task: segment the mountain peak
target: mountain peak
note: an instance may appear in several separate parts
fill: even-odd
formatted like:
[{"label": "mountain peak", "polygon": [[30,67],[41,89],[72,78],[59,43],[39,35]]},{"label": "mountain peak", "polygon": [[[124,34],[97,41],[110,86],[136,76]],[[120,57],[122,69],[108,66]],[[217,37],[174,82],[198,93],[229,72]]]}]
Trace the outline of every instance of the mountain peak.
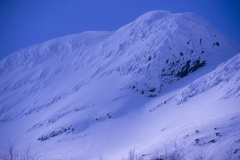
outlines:
[{"label": "mountain peak", "polygon": [[[96,159],[100,152],[106,153],[114,159],[121,157],[120,152],[135,146],[141,146],[143,151],[153,144],[165,144],[175,137],[179,137],[180,142],[187,141],[189,148],[204,147],[208,154],[214,143],[219,144],[218,153],[223,153],[221,147],[233,144],[238,135],[240,130],[225,132],[234,122],[239,129],[239,97],[240,91],[239,86],[239,55],[229,61],[215,70],[216,66],[237,54],[240,50],[235,44],[225,37],[200,16],[192,13],[183,13],[173,14],[167,11],[153,11],[145,14],[134,21],[113,32],[89,32],[61,37],[20,50],[0,61],[0,138],[1,144],[6,146],[8,137],[25,147],[32,142],[34,149],[44,154],[44,159],[67,159],[73,155],[80,154],[82,159]],[[222,139],[219,133],[223,133]],[[203,78],[199,78],[207,73]],[[195,130],[199,130],[196,134]]]},{"label": "mountain peak", "polygon": [[[55,61],[53,68],[60,68],[63,60],[67,64],[72,68],[79,68],[75,65],[81,63],[87,68],[94,66],[98,66],[101,70],[96,69],[91,76],[103,75],[111,73],[115,73],[121,76],[129,76],[132,78],[123,87],[127,87],[131,88],[139,93],[143,93],[148,96],[155,96],[162,91],[163,88],[205,65],[212,66],[212,69],[222,62],[236,54],[239,50],[239,47],[225,37],[200,16],[193,13],[183,13],[173,14],[169,11],[151,11],[141,16],[134,21],[122,27],[118,30],[114,32],[86,32],[79,34],[62,37],[51,40],[22,50],[11,55],[0,62],[0,76],[5,70],[14,71],[18,68],[21,70],[30,70],[31,67],[39,65],[48,61]],[[101,62],[107,62],[107,65]]]},{"label": "mountain peak", "polygon": [[151,11],[144,14],[135,20],[138,21],[143,21],[141,20],[148,21],[152,21],[161,19],[166,18],[174,15],[171,13],[171,12],[163,10],[154,10],[156,11]]}]

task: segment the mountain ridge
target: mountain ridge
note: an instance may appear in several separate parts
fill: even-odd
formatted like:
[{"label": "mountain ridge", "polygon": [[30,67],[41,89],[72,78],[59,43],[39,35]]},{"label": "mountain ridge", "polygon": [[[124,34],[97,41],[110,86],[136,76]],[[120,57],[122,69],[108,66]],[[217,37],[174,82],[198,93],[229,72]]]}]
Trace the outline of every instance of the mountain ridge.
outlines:
[{"label": "mountain ridge", "polygon": [[[119,158],[135,145],[139,151],[150,153],[149,148],[156,147],[155,143],[168,143],[161,136],[171,139],[179,134],[179,142],[183,141],[182,137],[189,133],[191,141],[187,141],[187,147],[196,146],[193,138],[199,138],[204,150],[210,149],[214,154],[223,146],[229,144],[227,135],[231,135],[231,144],[236,148],[239,143],[232,143],[233,138],[238,139],[227,129],[229,124],[233,124],[235,128],[234,134],[239,134],[239,127],[236,123],[238,119],[239,86],[239,55],[240,47],[235,44],[225,37],[200,16],[191,13],[175,14],[165,11],[154,11],[145,14],[134,21],[112,32],[100,31],[92,31],[58,38],[29,47],[13,54],[0,61],[0,131],[0,140],[4,145],[9,135],[23,148],[29,143],[42,152],[50,159],[66,159],[81,156],[86,159],[97,159],[101,151],[113,159]],[[215,125],[228,126],[223,129],[226,139],[218,139],[221,144],[214,152],[211,145],[205,145],[212,136],[206,132],[202,133],[200,138],[191,132],[198,128],[193,123],[200,124],[201,130],[207,130],[204,126],[214,129]],[[227,110],[224,104],[232,104],[231,110]],[[207,124],[207,120],[213,119],[214,123]],[[228,122],[220,125],[222,121],[220,117]],[[212,96],[211,100],[206,100],[207,96]],[[236,117],[232,122],[226,120]],[[215,111],[220,116],[215,116]],[[117,149],[119,154],[114,154]],[[190,116],[188,112],[195,114]],[[218,112],[218,109],[225,112]],[[173,86],[172,90],[168,89]]]}]

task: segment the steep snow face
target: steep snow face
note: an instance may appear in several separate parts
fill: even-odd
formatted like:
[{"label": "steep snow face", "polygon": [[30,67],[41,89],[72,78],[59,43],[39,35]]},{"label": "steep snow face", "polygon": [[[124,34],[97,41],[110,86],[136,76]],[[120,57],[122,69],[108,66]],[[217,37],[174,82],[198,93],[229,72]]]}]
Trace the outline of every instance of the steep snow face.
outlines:
[{"label": "steep snow face", "polygon": [[[98,153],[102,150],[110,155],[117,152],[124,153],[123,148],[127,149],[137,142],[145,138],[145,129],[142,124],[146,124],[149,135],[156,135],[147,140],[154,143],[159,140],[156,134],[163,127],[176,128],[174,120],[169,122],[168,126],[162,125],[157,125],[165,119],[158,118],[160,113],[164,118],[177,106],[181,105],[185,107],[186,116],[194,98],[200,101],[204,101],[200,95],[208,91],[214,94],[214,86],[225,86],[220,98],[224,103],[229,104],[228,98],[234,98],[233,108],[228,116],[232,116],[239,101],[239,87],[237,87],[239,80],[239,55],[207,76],[195,81],[180,91],[174,91],[166,95],[163,91],[174,85],[184,87],[184,80],[192,81],[214,69],[217,65],[239,52],[239,47],[222,35],[200,16],[191,13],[175,14],[165,11],[154,11],[145,14],[129,24],[113,32],[89,32],[58,38],[23,49],[7,57],[0,62],[0,143],[6,145],[8,135],[24,148],[26,143],[32,143],[35,148],[40,150],[53,159],[57,157],[56,152],[59,156],[79,153],[87,159],[95,158],[99,155],[90,155],[94,153]],[[170,101],[170,110],[161,109],[153,113],[152,111],[163,106]],[[178,116],[183,126],[187,124],[189,130],[193,127]],[[214,97],[215,101],[207,102],[207,106],[214,105],[220,97]],[[159,92],[163,95],[154,99],[146,98],[156,96]],[[173,114],[172,118],[177,117],[180,108]],[[208,114],[205,119],[210,119],[212,114]],[[188,118],[189,122],[193,120],[193,116]],[[143,140],[142,146],[148,142]],[[149,115],[150,110],[155,116]],[[201,121],[200,116],[195,122]],[[171,131],[164,134],[169,136]],[[137,126],[132,130],[132,125]],[[218,111],[215,107],[212,111]],[[175,129],[169,129],[175,133]],[[67,150],[63,149],[67,145]],[[197,111],[202,112],[201,108]],[[127,135],[123,134],[128,131]],[[234,75],[232,79],[230,75]]]},{"label": "steep snow face", "polygon": [[240,53],[229,60],[227,62],[220,65],[212,72],[196,80],[192,83],[186,87],[178,94],[177,98],[178,104],[180,104],[185,102],[190,98],[197,95],[202,93],[216,86],[223,90],[222,88],[224,88],[224,93],[220,98],[220,99],[229,98],[239,98],[240,96],[240,67]]},{"label": "steep snow face", "polygon": [[226,62],[219,65],[216,69],[209,73],[197,79],[188,85],[184,87],[175,95],[173,95],[160,104],[156,107],[153,108],[149,111],[152,111],[159,107],[163,105],[167,102],[172,101],[178,105],[180,105],[187,102],[188,100],[213,88],[217,89],[219,93],[217,93],[216,93],[219,100],[231,98],[235,99],[239,99],[240,95],[240,53],[230,59]]},{"label": "steep snow face", "polygon": [[[175,90],[175,91],[158,98],[158,102],[151,101],[153,107],[149,107],[149,112],[154,113],[156,112],[160,114],[163,110],[171,106],[175,106],[167,116],[171,115],[173,118],[167,117],[170,121],[174,120],[175,122],[174,126],[178,128],[176,132],[176,139],[174,140],[185,142],[186,148],[190,148],[193,150],[198,149],[194,153],[195,155],[199,154],[205,154],[204,159],[210,158],[212,153],[212,159],[218,159],[230,157],[233,159],[239,158],[239,153],[237,153],[235,148],[239,148],[240,144],[239,143],[240,126],[238,122],[240,117],[239,107],[240,101],[240,53],[220,65],[216,69],[201,77],[179,90]],[[167,132],[171,133],[169,139],[174,136],[174,130]],[[195,128],[195,131],[189,131],[190,128]],[[167,136],[162,135],[164,139],[168,139]],[[189,158],[183,158],[186,159],[194,159],[193,157]],[[214,145],[208,145],[211,144],[218,143]],[[192,115],[191,119],[188,118]],[[158,119],[164,119],[163,117]]]},{"label": "steep snow face", "polygon": [[93,76],[116,73],[120,76],[132,77],[130,81],[122,87],[127,87],[147,96],[152,97],[161,92],[164,87],[173,82],[183,77],[205,65],[212,66],[212,69],[220,63],[236,54],[240,49],[239,47],[222,35],[205,20],[201,16],[191,13],[173,14],[167,11],[153,11],[143,15],[131,23],[114,32],[88,32],[77,35],[68,36],[56,39],[24,49],[12,55],[1,61],[0,66],[1,66],[0,73],[11,69],[20,67],[35,66],[51,59],[59,61],[58,65],[63,61],[71,60],[69,66],[73,67],[75,71],[80,65],[88,68],[95,67],[99,69],[91,76]]},{"label": "steep snow face", "polygon": [[54,61],[62,61],[71,58],[81,57],[79,56],[84,53],[88,53],[87,56],[92,57],[96,54],[92,52],[93,48],[97,48],[101,43],[103,41],[112,33],[110,32],[99,32],[90,31],[79,34],[71,35],[63,37],[58,38],[26,48],[16,52],[7,57],[0,62],[0,69],[1,76],[4,71],[10,72],[18,68],[24,68],[33,67],[37,65],[41,64],[47,61],[54,59]]},{"label": "steep snow face", "polygon": [[[224,37],[205,20],[201,17],[193,13],[175,14],[165,11],[153,11],[142,16],[135,21],[121,28],[111,37],[107,41],[108,44],[112,42],[112,47],[107,52],[112,55],[122,55],[125,60],[124,64],[120,64],[117,68],[120,75],[126,75],[130,74],[132,78],[129,87],[138,92],[150,96],[154,96],[161,91],[163,87],[185,76],[203,66],[207,64],[207,65],[216,67],[216,65],[233,56],[239,51],[239,47],[236,46],[226,38]],[[113,40],[118,39],[118,44]]]}]

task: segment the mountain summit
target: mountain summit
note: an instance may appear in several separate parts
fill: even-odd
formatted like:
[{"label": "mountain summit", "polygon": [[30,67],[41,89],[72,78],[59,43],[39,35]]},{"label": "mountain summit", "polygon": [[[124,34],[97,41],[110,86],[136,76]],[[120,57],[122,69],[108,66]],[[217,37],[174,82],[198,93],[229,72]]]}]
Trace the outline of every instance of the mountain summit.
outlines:
[{"label": "mountain summit", "polygon": [[[185,76],[203,66],[207,64],[215,67],[220,63],[233,56],[239,51],[239,47],[225,37],[200,16],[196,14],[190,13],[173,14],[167,11],[152,11],[143,15],[131,23],[114,32],[87,32],[80,34],[62,37],[24,49],[4,59],[1,63],[0,73],[13,68],[32,66],[38,65],[43,63],[54,57],[61,61],[71,60],[69,67],[76,68],[80,62],[85,58],[88,63],[84,66],[91,69],[90,62],[95,65],[97,69],[93,75],[102,74],[107,74],[103,72],[114,72],[120,75],[118,76],[127,75],[132,78],[126,85],[134,90],[147,96],[154,96],[162,91],[165,86]],[[102,61],[108,62],[107,66]]]},{"label": "mountain summit", "polygon": [[[173,14],[167,11],[153,11],[145,14],[114,32],[92,31],[58,38],[23,49],[14,53],[0,61],[0,143],[6,145],[8,137],[16,141],[22,148],[29,144],[42,153],[47,159],[70,158],[81,158],[90,159],[99,158],[100,152],[114,159],[120,158],[133,147],[143,152],[151,153],[151,149],[158,143],[167,143],[166,137],[169,141],[177,137],[180,142],[186,141],[180,137],[188,135],[190,140],[186,142],[188,147],[192,146],[193,138],[201,140],[193,146],[206,150],[210,149],[213,154],[222,149],[226,145],[230,144],[234,146],[238,145],[228,142],[227,135],[232,136],[229,140],[236,138],[229,130],[229,124],[237,128],[234,133],[239,133],[239,125],[235,125],[239,117],[238,102],[240,102],[239,93],[235,86],[239,84],[239,69],[238,65],[240,47],[224,36],[199,15],[192,13],[185,13]],[[226,139],[218,139],[221,143],[214,151],[212,145],[204,145],[210,136],[207,131],[215,125],[220,127]],[[224,65],[228,69],[228,73],[223,71],[221,67],[215,68],[233,56],[237,56]],[[197,129],[203,131],[198,137],[191,132]],[[234,62],[236,67],[232,70],[230,62]],[[231,109],[227,110],[224,105],[231,105]],[[225,75],[233,73],[234,79]],[[218,123],[227,120],[225,124]],[[208,106],[210,111],[206,113]],[[211,101],[207,99],[211,96]],[[188,115],[190,111],[193,115]],[[216,114],[220,115],[212,117]]]}]

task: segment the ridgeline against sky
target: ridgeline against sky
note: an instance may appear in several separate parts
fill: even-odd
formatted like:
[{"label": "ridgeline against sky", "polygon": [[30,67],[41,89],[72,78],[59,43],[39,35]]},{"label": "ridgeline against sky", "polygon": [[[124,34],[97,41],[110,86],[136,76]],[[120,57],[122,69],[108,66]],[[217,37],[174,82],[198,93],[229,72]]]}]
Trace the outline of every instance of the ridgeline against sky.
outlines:
[{"label": "ridgeline against sky", "polygon": [[14,52],[23,48],[58,37],[67,35],[80,33],[86,31],[100,30],[109,31],[117,30],[120,27],[129,23],[141,15],[149,11],[156,10],[167,10],[173,13],[193,12],[201,15],[217,28],[225,35],[236,43],[240,44],[240,17],[240,4],[239,0],[223,1],[225,0],[204,0],[200,1],[186,0],[137,0],[123,0],[119,1],[107,0],[73,0],[69,1],[61,0],[54,0],[30,1],[0,0],[0,59],[1,59]]},{"label": "ridgeline against sky", "polygon": [[91,31],[60,37],[28,47],[14,53],[0,61],[0,154],[8,144],[8,139],[13,140],[18,148],[24,149],[31,145],[33,151],[37,151],[42,159],[82,159],[91,160],[98,159],[102,155],[108,159],[120,159],[133,149],[150,160],[157,148],[161,155],[166,154],[166,146],[170,148],[169,153],[175,148],[174,144],[184,144],[186,153],[191,152],[186,159],[196,159],[200,151],[205,158],[219,159],[232,153],[232,159],[239,157],[240,113],[239,107],[240,101],[240,46],[234,43],[220,32],[200,15],[193,13],[182,13],[174,14],[168,11],[156,10],[144,14],[128,24],[121,27],[115,31]]}]

